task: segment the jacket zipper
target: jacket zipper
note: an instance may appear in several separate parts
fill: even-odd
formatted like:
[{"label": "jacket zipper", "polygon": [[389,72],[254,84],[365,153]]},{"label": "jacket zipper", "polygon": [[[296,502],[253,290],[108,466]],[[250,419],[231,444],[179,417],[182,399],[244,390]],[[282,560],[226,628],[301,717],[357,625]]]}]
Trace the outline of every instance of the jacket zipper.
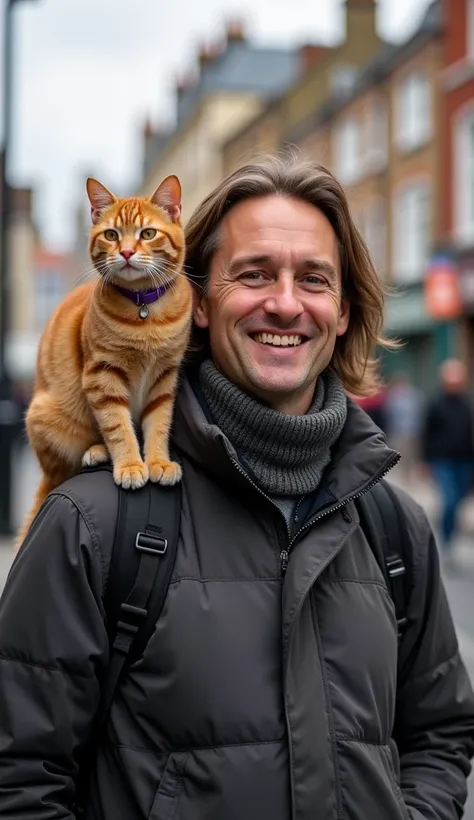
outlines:
[{"label": "jacket zipper", "polygon": [[[231,457],[231,462],[241,475],[278,511],[279,515],[284,521],[288,536],[288,547],[280,551],[280,564],[282,577],[286,572],[291,550],[297,540],[303,532],[310,528],[318,521],[330,514],[344,507],[351,502],[356,500],[364,495],[368,492],[394,468],[401,458],[400,454],[396,454],[380,474],[363,490],[348,497],[343,501],[331,506],[313,518],[302,527],[292,537],[290,528],[282,512],[276,503],[265,493],[258,486],[250,477],[236,460]],[[297,512],[301,499],[296,508]]]},{"label": "jacket zipper", "polygon": [[250,477],[241,466],[234,458],[230,457],[233,465],[244,478],[251,484],[253,488],[269,502],[277,511],[281,520],[282,518],[287,532],[288,538],[289,543],[291,539],[291,531],[289,526],[281,510],[277,504],[265,493],[261,489]]}]

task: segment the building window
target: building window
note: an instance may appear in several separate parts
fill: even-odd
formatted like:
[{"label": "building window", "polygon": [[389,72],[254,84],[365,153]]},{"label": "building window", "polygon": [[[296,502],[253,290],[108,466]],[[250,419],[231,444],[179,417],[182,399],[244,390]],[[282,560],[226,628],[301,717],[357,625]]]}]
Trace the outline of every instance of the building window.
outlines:
[{"label": "building window", "polygon": [[376,173],[386,167],[388,156],[388,114],[386,102],[382,99],[372,101],[367,112],[365,134],[365,170],[369,173]]},{"label": "building window", "polygon": [[344,64],[336,66],[331,72],[330,79],[330,89],[332,94],[337,95],[342,95],[351,91],[357,78],[357,69],[355,66]]},{"label": "building window", "polygon": [[462,242],[474,242],[474,109],[472,109],[460,117],[457,124],[455,136],[455,161],[454,190],[455,230],[458,239]]},{"label": "building window", "polygon": [[36,279],[36,311],[35,322],[37,331],[42,332],[46,323],[55,309],[64,297],[66,292],[64,277],[55,270],[43,269],[37,272]]},{"label": "building window", "polygon": [[385,276],[386,270],[387,234],[385,201],[379,199],[375,199],[366,206],[364,217],[363,232],[363,236],[369,250],[373,264],[377,272],[381,277]]},{"label": "building window", "polygon": [[393,276],[396,281],[404,283],[418,282],[423,279],[429,259],[431,247],[431,202],[430,189],[428,183],[413,183],[402,189],[396,197],[394,205],[393,258]]},{"label": "building window", "polygon": [[422,145],[430,138],[432,131],[431,86],[429,79],[422,73],[415,72],[409,75],[401,82],[397,90],[396,103],[396,117],[395,130],[397,147],[404,151],[410,151]]},{"label": "building window", "polygon": [[360,166],[361,140],[360,125],[356,119],[350,118],[341,123],[336,132],[335,159],[336,174],[342,183],[349,184],[353,183],[359,177],[361,170]]},{"label": "building window", "polygon": [[467,16],[466,23],[466,54],[469,59],[474,59],[474,0],[467,0],[467,5],[466,12]]}]

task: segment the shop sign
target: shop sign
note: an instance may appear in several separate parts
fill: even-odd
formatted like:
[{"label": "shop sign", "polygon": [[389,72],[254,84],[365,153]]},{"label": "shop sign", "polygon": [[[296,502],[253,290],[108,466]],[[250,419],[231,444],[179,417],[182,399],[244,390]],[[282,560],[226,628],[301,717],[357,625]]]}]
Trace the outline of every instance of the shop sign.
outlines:
[{"label": "shop sign", "polygon": [[435,256],[432,260],[426,274],[424,291],[426,311],[431,318],[440,321],[448,321],[459,317],[462,312],[462,306],[459,271],[456,265],[449,256]]}]

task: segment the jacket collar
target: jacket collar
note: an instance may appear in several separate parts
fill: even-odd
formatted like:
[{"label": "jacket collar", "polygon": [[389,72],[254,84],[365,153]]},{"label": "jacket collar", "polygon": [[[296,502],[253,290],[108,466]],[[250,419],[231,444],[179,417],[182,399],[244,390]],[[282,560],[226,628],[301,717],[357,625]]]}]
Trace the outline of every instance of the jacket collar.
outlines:
[{"label": "jacket collar", "polygon": [[[325,472],[320,492],[318,507],[346,500],[364,492],[378,478],[388,471],[398,459],[398,453],[387,446],[384,435],[365,412],[349,398],[347,419],[340,437],[332,449],[331,461]],[[246,471],[239,461],[239,457],[233,445],[212,421],[204,404],[198,399],[199,389],[192,377],[185,375],[178,395],[173,433],[174,443],[178,450],[205,470],[212,473],[219,479],[237,486],[249,485],[239,469]]]}]

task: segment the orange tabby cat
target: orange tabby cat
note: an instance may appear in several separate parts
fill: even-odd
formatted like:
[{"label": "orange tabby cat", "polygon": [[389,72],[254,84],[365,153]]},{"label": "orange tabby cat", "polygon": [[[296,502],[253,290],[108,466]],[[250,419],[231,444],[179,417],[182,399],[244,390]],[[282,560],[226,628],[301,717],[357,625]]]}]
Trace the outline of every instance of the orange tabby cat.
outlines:
[{"label": "orange tabby cat", "polygon": [[[42,476],[31,511],[18,539],[20,544],[47,494],[85,466],[97,465],[112,458],[114,482],[125,488],[139,488],[149,480],[171,485],[181,479],[181,466],[169,460],[168,441],[179,368],[188,343],[191,320],[191,287],[183,271],[185,244],[181,220],[181,186],[176,176],[168,176],[149,199],[139,198],[118,199],[96,180],[88,178],[87,185],[93,224],[90,237],[90,255],[97,274],[94,280],[72,291],[53,314],[42,336],[38,356],[35,393],[26,418],[28,436],[42,467]],[[144,460],[141,454],[133,424],[141,425],[144,444]]]}]

